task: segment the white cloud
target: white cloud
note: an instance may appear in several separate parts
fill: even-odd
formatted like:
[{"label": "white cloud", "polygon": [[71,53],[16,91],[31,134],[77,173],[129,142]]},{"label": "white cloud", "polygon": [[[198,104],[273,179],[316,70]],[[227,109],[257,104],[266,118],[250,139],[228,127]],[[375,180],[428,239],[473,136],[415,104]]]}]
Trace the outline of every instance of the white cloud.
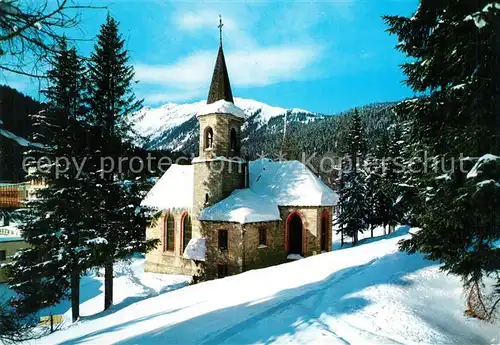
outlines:
[{"label": "white cloud", "polygon": [[235,85],[242,86],[264,86],[281,82],[307,78],[307,70],[318,58],[321,52],[321,48],[313,45],[281,45],[246,51],[237,51],[227,55],[227,63],[230,73]]},{"label": "white cloud", "polygon": [[[201,29],[210,28],[215,29],[218,24],[218,15],[220,14],[215,11],[207,10],[192,12],[185,12],[174,15],[174,21],[179,29],[184,30],[197,30]],[[237,23],[230,17],[225,17],[224,15],[223,20],[224,26],[228,26],[233,30],[239,29]]]},{"label": "white cloud", "polygon": [[[264,86],[286,81],[307,79],[308,75],[308,70],[320,56],[322,51],[321,47],[310,45],[276,45],[278,46],[265,47],[249,50],[237,50],[225,54],[232,86]],[[167,90],[165,92],[146,96],[146,101],[156,103],[168,100],[184,100],[199,96],[204,91],[208,92],[207,88],[210,82],[216,55],[214,51],[202,51],[191,55],[171,65],[156,65],[138,64],[135,68],[135,73],[141,84],[161,86]]]},{"label": "white cloud", "polygon": [[[258,87],[296,80],[304,80],[316,76],[320,60],[326,55],[323,45],[317,44],[307,34],[306,39],[299,38],[295,30],[295,36],[285,39],[269,28],[276,27],[266,22],[264,27],[255,21],[255,9],[247,7],[225,7],[221,9],[224,26],[224,41],[226,61],[228,68],[232,87]],[[196,51],[170,64],[162,65],[152,65],[144,61],[135,66],[136,77],[140,80],[140,91],[151,90],[143,93],[146,102],[156,104],[168,101],[178,102],[206,97],[216,57],[215,46],[214,49]],[[191,6],[178,9],[171,18],[171,22],[180,35],[187,35],[190,42],[203,41],[208,38],[216,40],[218,36],[218,4],[193,11]],[[256,41],[257,36],[267,44],[263,45]],[[289,25],[298,25],[293,20]]]},{"label": "white cloud", "polygon": [[[219,20],[219,13],[214,10],[189,11],[185,10],[184,11],[175,13],[172,19],[176,29],[188,34],[194,35],[198,38],[202,37],[206,35],[210,35],[214,38],[219,36],[218,28]],[[228,43],[232,46],[238,48],[243,48],[256,47],[257,43],[250,31],[252,25],[245,23],[242,24],[242,15],[222,13],[223,26],[224,32],[224,42]],[[240,20],[235,20],[236,17]]]},{"label": "white cloud", "polygon": [[210,66],[214,63],[215,58],[214,53],[210,54],[207,52],[201,52],[189,56],[171,65],[157,65],[137,64],[135,67],[135,74],[141,83],[170,86],[171,87],[183,89],[190,89],[195,88],[206,82],[205,77],[210,70]]}]

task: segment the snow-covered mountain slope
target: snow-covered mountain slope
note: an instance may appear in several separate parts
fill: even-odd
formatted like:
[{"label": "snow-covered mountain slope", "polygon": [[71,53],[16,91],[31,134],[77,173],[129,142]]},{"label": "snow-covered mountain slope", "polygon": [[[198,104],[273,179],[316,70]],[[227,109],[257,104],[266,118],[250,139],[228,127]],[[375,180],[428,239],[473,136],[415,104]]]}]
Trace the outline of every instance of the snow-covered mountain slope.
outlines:
[{"label": "snow-covered mountain slope", "polygon": [[[189,151],[197,137],[199,130],[198,122],[195,117],[196,113],[207,101],[200,101],[195,103],[183,104],[168,103],[157,108],[145,107],[134,116],[132,120],[134,124],[136,132],[145,137],[146,141],[141,144],[150,149],[160,149],[176,151]],[[289,109],[271,106],[260,102],[248,99],[234,98],[235,104],[243,110],[247,116],[245,128],[251,128],[255,130],[268,123],[270,119],[286,115],[287,113],[288,121],[297,121],[298,117],[303,121],[310,121],[316,119],[321,115],[297,108]]]},{"label": "snow-covered mountain slope", "polygon": [[[177,289],[157,288],[149,296],[133,296],[134,291],[151,290],[142,284],[142,277],[130,277],[128,285],[115,282],[115,295],[131,295],[116,303],[110,310],[93,316],[84,316],[79,322],[44,338],[37,340],[37,344],[250,344],[256,343],[313,344],[482,344],[499,343],[499,323],[490,324],[467,318],[463,313],[465,306],[459,279],[440,272],[437,264],[418,255],[409,255],[398,251],[398,241],[407,235],[408,228],[401,228],[393,234],[363,241],[357,247],[338,250],[334,242],[334,251],[289,263]],[[82,312],[86,315],[89,305],[102,305],[102,293],[82,303]]]}]

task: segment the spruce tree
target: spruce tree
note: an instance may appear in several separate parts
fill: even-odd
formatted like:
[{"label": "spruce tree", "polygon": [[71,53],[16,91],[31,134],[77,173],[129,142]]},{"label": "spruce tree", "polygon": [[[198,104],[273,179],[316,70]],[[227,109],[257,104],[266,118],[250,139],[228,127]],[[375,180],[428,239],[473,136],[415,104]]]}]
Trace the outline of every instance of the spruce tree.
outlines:
[{"label": "spruce tree", "polygon": [[369,217],[368,221],[370,226],[371,236],[373,238],[373,229],[378,226],[383,225],[388,213],[387,209],[388,201],[387,203],[386,191],[384,187],[383,170],[384,158],[387,152],[387,141],[384,135],[379,139],[379,142],[371,152],[367,161],[367,177],[366,181],[367,187],[367,202],[369,206]]},{"label": "spruce tree", "polygon": [[389,233],[402,219],[400,207],[401,193],[402,193],[400,184],[404,171],[403,160],[401,151],[402,147],[402,143],[400,129],[398,124],[394,124],[388,129],[387,142],[386,142],[384,162],[382,169],[382,187],[384,210],[382,221],[383,225],[389,227]]},{"label": "spruce tree", "polygon": [[367,176],[364,164],[364,155],[366,151],[366,144],[361,123],[361,119],[357,110],[355,110],[347,140],[348,151],[343,162],[339,201],[340,209],[340,213],[337,222],[339,226],[339,232],[352,238],[353,246],[358,242],[358,233],[363,232],[368,228],[369,224],[370,208],[367,197],[368,191],[366,181]]},{"label": "spruce tree", "polygon": [[87,181],[83,172],[78,173],[73,162],[81,163],[85,154],[85,146],[81,139],[84,134],[84,126],[81,122],[83,109],[84,69],[74,48],[69,48],[64,40],[60,43],[59,51],[54,59],[52,68],[48,73],[49,85],[45,92],[47,103],[46,109],[33,116],[33,123],[35,128],[34,141],[38,143],[37,148],[27,153],[33,163],[29,179],[35,181],[44,181],[47,186],[36,191],[36,198],[28,203],[26,208],[21,212],[25,223],[21,227],[23,237],[30,247],[17,253],[9,268],[12,276],[11,288],[17,292],[17,296],[13,302],[19,312],[25,314],[33,313],[40,309],[57,303],[71,292],[73,322],[79,318],[79,288],[80,276],[90,265],[90,255],[93,245],[87,241],[96,235],[87,222],[85,211],[89,209],[81,195]]},{"label": "spruce tree", "polygon": [[[498,218],[498,157],[500,153],[500,117],[498,106],[500,99],[500,47],[498,40],[500,25],[500,6],[497,2],[460,0],[454,2],[432,1],[421,1],[419,7],[411,18],[396,16],[385,16],[390,32],[397,35],[400,42],[397,47],[413,60],[403,66],[408,85],[417,93],[422,93],[421,97],[401,103],[397,112],[406,120],[411,120],[412,139],[417,151],[426,151],[428,158],[423,163],[430,163],[419,177],[417,185],[419,199],[416,218],[422,229],[402,244],[402,249],[412,252],[420,251],[429,258],[443,262],[442,270],[461,276],[465,287],[480,286],[485,276],[497,276],[500,269],[500,250],[494,242],[500,240],[500,228]],[[485,318],[489,315],[475,315]]]},{"label": "spruce tree", "polygon": [[131,173],[127,166],[119,166],[119,162],[129,162],[134,151],[132,141],[132,127],[128,116],[142,108],[142,100],[136,100],[131,88],[134,76],[133,68],[130,64],[128,51],[124,48],[125,43],[118,31],[118,23],[108,14],[106,21],[101,27],[89,64],[89,102],[90,114],[88,121],[93,125],[93,136],[91,147],[94,154],[92,165],[95,170],[95,196],[97,200],[95,214],[99,221],[97,228],[102,239],[100,252],[97,260],[99,265],[105,268],[105,310],[111,306],[113,299],[113,263],[117,260],[128,257],[136,251],[144,252],[156,245],[156,240],[146,240],[145,231],[148,219],[145,210],[139,207],[146,184],[144,179]]}]

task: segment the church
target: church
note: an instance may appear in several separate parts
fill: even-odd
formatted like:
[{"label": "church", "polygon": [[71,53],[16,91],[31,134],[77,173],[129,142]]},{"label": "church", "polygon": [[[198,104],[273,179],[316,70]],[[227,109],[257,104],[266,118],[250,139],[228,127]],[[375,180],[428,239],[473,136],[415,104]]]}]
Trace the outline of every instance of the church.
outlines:
[{"label": "church", "polygon": [[233,103],[233,97],[223,51],[222,34],[206,105],[201,108],[196,115],[200,125],[199,156],[193,159],[190,165],[172,165],[156,183],[141,204],[162,212],[160,218],[155,220],[147,230],[147,238],[160,238],[159,246],[146,254],[145,271],[196,276],[203,280],[212,279],[287,262],[331,250],[332,211],[338,200],[338,195],[325,184],[303,164],[297,161],[275,161],[264,159],[249,162],[240,158],[242,129],[245,119],[245,113]]}]

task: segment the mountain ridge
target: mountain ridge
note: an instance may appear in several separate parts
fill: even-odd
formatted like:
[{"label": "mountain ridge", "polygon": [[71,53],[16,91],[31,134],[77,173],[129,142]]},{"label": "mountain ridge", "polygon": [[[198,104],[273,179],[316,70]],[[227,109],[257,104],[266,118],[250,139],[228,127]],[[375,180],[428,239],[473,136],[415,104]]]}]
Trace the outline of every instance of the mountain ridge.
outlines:
[{"label": "mountain ridge", "polygon": [[[144,137],[141,145],[149,149],[166,150],[175,152],[184,151],[191,151],[192,145],[192,138],[197,135],[199,129],[197,125],[196,114],[201,107],[207,103],[203,100],[197,102],[181,104],[169,102],[158,107],[145,107],[135,114],[132,118],[135,131]],[[254,130],[259,128],[268,124],[271,119],[285,115],[294,117],[292,120],[299,115],[303,117],[306,122],[313,121],[326,115],[297,108],[288,109],[270,105],[252,99],[234,98],[235,104],[241,108],[246,114],[246,120],[243,130],[250,128]]]},{"label": "mountain ridge", "polygon": [[[329,153],[341,154],[345,148],[343,142],[348,128],[350,116],[355,112],[353,108],[337,114],[327,115],[297,108],[288,109],[269,105],[262,102],[250,99],[235,98],[236,105],[240,106],[247,116],[242,131],[242,154],[247,158],[256,159],[263,153],[272,156],[284,150],[287,154],[287,159],[298,159],[299,155],[304,152],[322,155]],[[145,107],[132,117],[136,132],[142,137],[137,141],[145,150],[155,150],[175,152],[185,154],[198,154],[199,126],[195,113],[207,102],[201,101],[186,104],[168,103],[158,107]],[[379,138],[395,120],[395,114],[392,109],[396,102],[381,102],[365,105],[357,108],[361,117],[369,144],[374,144]]]}]

